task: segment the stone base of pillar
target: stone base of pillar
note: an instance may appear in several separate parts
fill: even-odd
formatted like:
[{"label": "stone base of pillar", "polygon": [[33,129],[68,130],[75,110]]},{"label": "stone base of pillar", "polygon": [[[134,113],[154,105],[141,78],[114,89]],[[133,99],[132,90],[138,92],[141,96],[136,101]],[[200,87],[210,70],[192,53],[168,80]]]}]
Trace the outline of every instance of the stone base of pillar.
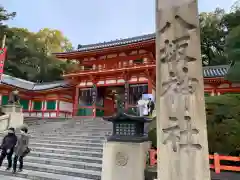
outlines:
[{"label": "stone base of pillar", "polygon": [[102,174],[101,179],[104,180],[132,180],[134,179],[139,180],[143,180],[145,179],[144,174],[144,170],[146,166],[146,154],[150,147],[150,142],[139,143],[123,142],[113,142],[109,141],[105,143],[104,142],[103,151],[103,157]]},{"label": "stone base of pillar", "polygon": [[2,111],[7,115],[9,115],[9,120],[8,127],[18,128],[23,125],[24,115],[23,117],[22,107],[20,105],[16,105],[12,104],[14,105],[6,105],[2,107]]}]

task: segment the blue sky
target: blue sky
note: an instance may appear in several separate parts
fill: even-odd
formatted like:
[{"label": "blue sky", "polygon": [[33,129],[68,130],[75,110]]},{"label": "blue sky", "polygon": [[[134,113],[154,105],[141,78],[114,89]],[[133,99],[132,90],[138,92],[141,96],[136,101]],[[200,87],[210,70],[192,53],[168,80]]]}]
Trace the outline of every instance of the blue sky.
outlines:
[{"label": "blue sky", "polygon": [[[4,6],[9,11],[17,11],[17,17],[13,20],[8,22],[9,26],[24,27],[35,32],[44,27],[61,30],[64,35],[68,37],[75,47],[79,44],[85,44],[94,43],[135,36],[154,32],[155,28],[155,14],[154,10],[155,0],[20,0],[0,0],[0,4]],[[235,0],[199,0],[199,8],[200,12],[205,11],[211,11],[218,7],[223,8],[228,11]]]}]

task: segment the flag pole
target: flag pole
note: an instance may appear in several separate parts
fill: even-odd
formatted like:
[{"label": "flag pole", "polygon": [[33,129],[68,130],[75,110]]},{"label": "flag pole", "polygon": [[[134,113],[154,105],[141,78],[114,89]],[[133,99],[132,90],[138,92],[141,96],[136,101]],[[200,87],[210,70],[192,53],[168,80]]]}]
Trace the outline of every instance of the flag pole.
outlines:
[{"label": "flag pole", "polygon": [[4,34],[2,41],[1,49],[2,47],[2,50],[5,46],[6,38],[6,34]]}]

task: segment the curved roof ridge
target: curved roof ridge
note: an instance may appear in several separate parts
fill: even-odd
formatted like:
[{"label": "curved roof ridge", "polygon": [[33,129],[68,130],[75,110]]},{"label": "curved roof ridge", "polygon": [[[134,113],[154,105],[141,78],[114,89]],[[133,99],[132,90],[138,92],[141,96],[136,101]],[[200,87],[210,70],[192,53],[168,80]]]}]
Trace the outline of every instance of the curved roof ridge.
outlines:
[{"label": "curved roof ridge", "polygon": [[152,34],[146,34],[132,37],[124,38],[122,38],[114,40],[110,40],[105,42],[93,43],[89,44],[81,45],[81,48],[89,47],[91,46],[98,45],[102,45],[108,43],[114,43],[123,41],[127,41],[134,40],[140,38],[142,38],[155,37],[155,33],[150,33]]},{"label": "curved roof ridge", "polygon": [[55,54],[63,54],[67,53],[82,52],[94,50],[104,48],[118,46],[128,45],[128,44],[141,42],[144,41],[151,40],[155,39],[155,33],[148,33],[150,34],[146,34],[132,37],[128,38],[114,40],[105,42],[89,44],[85,45],[80,45],[82,46],[78,49],[71,51],[64,52],[58,53],[52,53]]},{"label": "curved roof ridge", "polygon": [[50,82],[41,83],[37,83],[30,81],[29,81],[15,77],[9,75],[3,74],[2,78],[2,82],[1,80],[0,84],[4,84],[16,87],[17,88],[19,88],[29,90],[37,90],[35,91],[50,89],[61,87],[65,87],[69,84],[66,81],[62,80]]}]

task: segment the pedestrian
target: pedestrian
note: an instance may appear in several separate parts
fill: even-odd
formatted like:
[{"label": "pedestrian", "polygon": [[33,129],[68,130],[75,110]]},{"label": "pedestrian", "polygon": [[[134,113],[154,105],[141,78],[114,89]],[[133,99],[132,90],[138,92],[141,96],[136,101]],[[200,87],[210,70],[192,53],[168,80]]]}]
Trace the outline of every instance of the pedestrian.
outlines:
[{"label": "pedestrian", "polygon": [[19,168],[18,172],[21,172],[23,169],[23,159],[30,151],[29,146],[28,148],[29,143],[29,139],[28,128],[26,127],[22,127],[20,131],[20,136],[18,137],[17,144],[16,144],[14,152],[15,154],[13,162],[13,173],[16,173],[17,163],[18,160],[19,162]]},{"label": "pedestrian", "polygon": [[155,107],[155,105],[152,99],[150,97],[148,100],[148,106],[147,104],[149,112],[149,116],[152,116],[152,113]]},{"label": "pedestrian", "polygon": [[138,113],[139,116],[143,116],[144,114],[145,103],[144,100],[143,101],[141,97],[140,97],[137,103]]},{"label": "pedestrian", "polygon": [[17,136],[15,134],[15,129],[11,127],[8,130],[8,134],[3,138],[2,143],[0,147],[1,149],[0,162],[0,166],[2,165],[3,161],[7,155],[8,165],[6,170],[10,170],[12,166],[12,157],[14,150],[14,148],[17,142]]}]

